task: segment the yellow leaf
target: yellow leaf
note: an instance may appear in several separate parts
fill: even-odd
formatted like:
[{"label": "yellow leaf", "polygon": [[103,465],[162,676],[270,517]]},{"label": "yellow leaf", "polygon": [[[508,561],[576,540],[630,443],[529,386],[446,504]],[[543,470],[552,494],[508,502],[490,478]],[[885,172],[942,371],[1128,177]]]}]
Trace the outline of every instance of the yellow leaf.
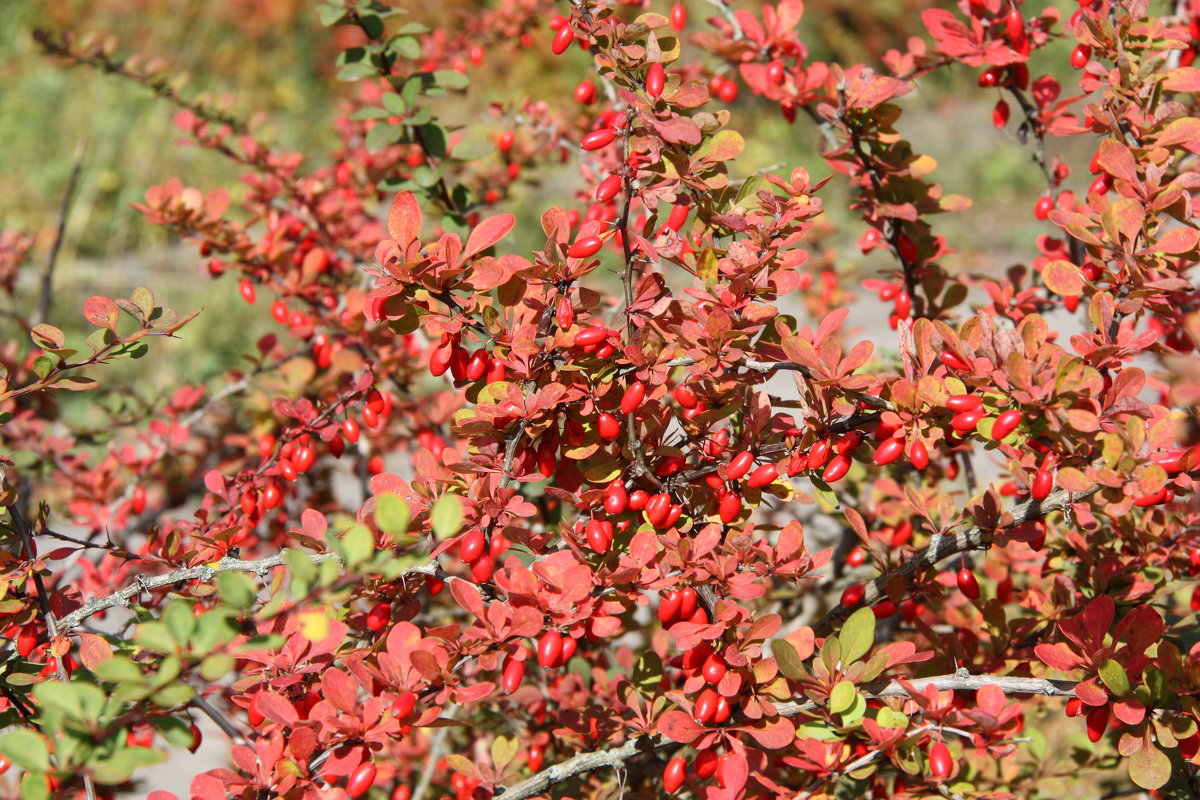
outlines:
[{"label": "yellow leaf", "polygon": [[302,636],[312,642],[318,642],[324,640],[330,633],[330,621],[325,611],[321,610],[304,611],[298,616],[299,628]]}]

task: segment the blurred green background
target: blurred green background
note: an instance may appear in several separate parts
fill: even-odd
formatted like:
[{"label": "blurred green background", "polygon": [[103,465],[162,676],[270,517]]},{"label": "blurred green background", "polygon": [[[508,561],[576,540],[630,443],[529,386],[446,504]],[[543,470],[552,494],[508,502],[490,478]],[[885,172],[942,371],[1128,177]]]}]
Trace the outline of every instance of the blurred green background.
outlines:
[{"label": "blurred green background", "polygon": [[[0,141],[6,146],[0,169],[0,230],[16,229],[37,234],[36,264],[45,260],[79,141],[87,142],[78,190],[67,223],[50,321],[69,329],[84,298],[91,293],[122,295],[142,283],[185,311],[200,305],[221,309],[220,315],[204,314],[182,335],[205,345],[192,348],[155,382],[163,386],[213,376],[252,346],[254,331],[268,329],[263,301],[253,309],[237,301],[233,279],[211,282],[201,277],[201,258],[143,220],[128,204],[141,200],[147,188],[177,175],[187,186],[236,188],[241,170],[208,151],[180,146],[171,119],[175,109],[136,84],[85,68],[68,69],[42,54],[31,38],[34,27],[113,37],[118,55],[161,59],[180,76],[182,94],[212,102],[253,123],[254,132],[273,145],[303,152],[320,162],[335,141],[330,123],[351,86],[333,81],[334,36],[319,24],[312,0],[0,0]],[[1036,254],[1011,249],[1051,227],[1034,221],[1029,209],[1044,188],[1043,177],[1015,136],[1015,123],[1000,131],[991,125],[991,108],[999,94],[976,88],[974,72],[960,67],[931,76],[901,102],[906,112],[898,126],[917,148],[940,162],[933,177],[946,191],[974,198],[974,209],[934,220],[936,229],[958,253],[944,261],[951,270],[993,271]],[[953,6],[928,0],[812,0],[800,27],[813,59],[879,65],[880,54],[923,32],[919,13],[928,6]],[[449,119],[469,126],[485,120],[488,102],[516,105],[523,97],[569,98],[576,83],[589,74],[589,56],[574,49],[557,61],[535,37],[534,54],[516,65],[496,54],[506,68],[473,69],[471,89],[448,104]],[[830,173],[819,155],[820,137],[803,116],[792,126],[743,87],[731,125],[746,136],[748,151],[733,167],[737,177],[768,166],[784,174],[800,165],[819,178]],[[531,174],[535,181],[506,202],[531,236],[516,240],[535,247],[538,216],[546,206],[566,202],[581,180],[573,162]],[[840,233],[832,240],[840,258],[875,270],[890,266],[885,253],[862,256],[853,242],[863,231],[846,208],[847,191],[836,179],[821,193]],[[488,4],[450,0],[437,4],[397,2],[433,26],[447,26]],[[1069,43],[1059,42],[1037,55],[1032,70],[1068,78]],[[1067,160],[1079,168],[1086,164],[1085,142],[1051,141],[1051,153],[1072,147]],[[689,0],[692,30],[702,27],[712,7],[701,0]],[[18,309],[35,296],[31,274],[18,292]],[[1046,4],[1031,0],[1022,7],[1031,15]],[[1083,189],[1088,177],[1085,169],[1072,180]],[[10,325],[0,329],[5,339],[19,335]],[[1058,7],[1069,14],[1076,4],[1062,0]],[[650,7],[665,12],[670,4],[658,1]]]}]

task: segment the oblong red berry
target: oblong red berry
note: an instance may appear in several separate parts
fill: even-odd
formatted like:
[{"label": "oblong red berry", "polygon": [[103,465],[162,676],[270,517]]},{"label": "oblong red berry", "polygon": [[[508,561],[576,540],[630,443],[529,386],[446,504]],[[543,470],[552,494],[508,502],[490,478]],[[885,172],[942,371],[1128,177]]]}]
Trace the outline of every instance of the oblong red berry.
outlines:
[{"label": "oblong red berry", "polygon": [[848,608],[856,606],[861,603],[865,595],[865,589],[861,584],[855,583],[846,587],[841,596],[839,601],[842,606]]},{"label": "oblong red berry", "polygon": [[1022,415],[1020,411],[1015,409],[1009,409],[1000,414],[993,425],[991,435],[993,440],[999,441],[1005,438],[1019,426],[1022,420]]},{"label": "oblong red berry", "polygon": [[620,434],[620,422],[613,415],[606,412],[601,412],[597,418],[597,429],[600,436],[604,439],[610,441],[616,440]]},{"label": "oblong red berry", "polygon": [[600,326],[593,326],[582,330],[577,333],[574,339],[574,345],[580,347],[597,344],[607,338],[609,332],[607,328]]},{"label": "oblong red berry", "polygon": [[478,559],[484,552],[486,545],[486,538],[482,530],[478,528],[471,528],[463,537],[459,545],[459,553],[461,560],[467,563],[472,563]]},{"label": "oblong red berry", "polygon": [[852,464],[851,460],[847,455],[839,454],[830,459],[822,475],[824,481],[828,483],[835,482],[846,475]]},{"label": "oblong red berry", "polygon": [[687,770],[687,761],[681,756],[676,756],[669,761],[664,769],[663,776],[663,788],[666,793],[673,794],[677,792],[682,786],[686,776]]},{"label": "oblong red berry", "polygon": [[909,450],[909,461],[917,470],[923,470],[928,466],[929,460],[928,450],[924,442],[918,439],[911,444]]},{"label": "oblong red berry", "polygon": [[897,460],[904,451],[905,441],[904,439],[892,437],[885,440],[876,448],[873,458],[873,462],[877,465],[882,466],[890,464]]},{"label": "oblong red berry", "polygon": [[721,521],[725,524],[730,524],[740,516],[743,507],[742,498],[738,493],[731,491],[721,498],[719,505],[719,512]]},{"label": "oblong red berry", "polygon": [[665,71],[663,66],[660,62],[656,62],[650,66],[647,72],[645,83],[646,93],[652,97],[657,97],[661,95],[665,86]]},{"label": "oblong red berry", "polygon": [[623,395],[619,407],[621,412],[625,414],[631,413],[640,407],[646,395],[646,385],[641,381],[634,381],[628,386]]},{"label": "oblong red berry", "polygon": [[1050,471],[1043,467],[1037,470],[1031,484],[1031,496],[1036,502],[1045,499],[1050,493],[1053,487],[1054,481],[1054,477]]},{"label": "oblong red berry", "polygon": [[620,192],[623,181],[622,176],[614,174],[607,177],[599,184],[595,193],[595,199],[600,202],[605,203],[613,199]]},{"label": "oblong red berry", "polygon": [[659,606],[657,610],[657,615],[660,621],[665,625],[669,625],[679,617],[680,602],[681,602],[678,590],[671,590],[662,595]]},{"label": "oblong red berry", "polygon": [[769,463],[758,466],[750,476],[747,481],[747,485],[753,488],[759,488],[764,487],[774,482],[778,474],[778,470],[775,464]]},{"label": "oblong red berry", "polygon": [[597,150],[607,146],[613,142],[615,138],[615,132],[611,129],[605,128],[587,134],[582,138],[580,147],[584,150],[589,151]]},{"label": "oblong red berry", "polygon": [[610,483],[606,491],[603,503],[606,512],[611,515],[616,515],[625,511],[628,505],[628,495],[621,479],[617,478]]},{"label": "oblong red berry", "polygon": [[963,595],[970,599],[974,600],[980,598],[980,588],[977,580],[972,571],[964,567],[957,572],[956,579],[959,588]]},{"label": "oblong red berry", "polygon": [[965,411],[955,414],[951,420],[951,427],[957,432],[961,434],[969,433],[973,431],[977,428],[979,422],[986,416],[986,412],[981,409]]},{"label": "oblong red berry", "polygon": [[930,750],[929,757],[930,770],[933,776],[940,780],[947,778],[951,773],[953,765],[953,759],[948,747],[945,743],[940,741],[933,744]]},{"label": "oblong red berry", "polygon": [[981,399],[978,395],[968,394],[959,394],[948,397],[945,406],[952,411],[959,412],[972,411],[982,408],[983,404]]},{"label": "oblong red berry", "polygon": [[560,55],[566,51],[574,39],[574,34],[569,25],[563,25],[556,33],[552,41],[551,50],[556,55]]},{"label": "oblong red berry", "polygon": [[738,480],[746,475],[754,464],[754,454],[748,450],[740,452],[734,456],[726,466],[725,472],[726,476],[729,480]]},{"label": "oblong red berry", "polygon": [[550,668],[558,665],[561,660],[563,649],[563,636],[556,630],[549,630],[542,634],[538,642],[537,655],[539,665],[545,668]]},{"label": "oblong red berry", "polygon": [[603,244],[599,236],[593,235],[578,238],[568,249],[567,255],[571,258],[587,258],[593,255],[599,251]]}]

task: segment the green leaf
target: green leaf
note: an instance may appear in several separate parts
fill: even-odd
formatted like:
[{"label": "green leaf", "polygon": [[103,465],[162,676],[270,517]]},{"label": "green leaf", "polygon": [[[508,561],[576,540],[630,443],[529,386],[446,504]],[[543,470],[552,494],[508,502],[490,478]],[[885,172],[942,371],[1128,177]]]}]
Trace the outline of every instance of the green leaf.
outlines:
[{"label": "green leaf", "polygon": [[470,83],[470,79],[466,74],[453,70],[440,70],[433,73],[433,77],[434,81],[437,85],[450,90],[464,90]]},{"label": "green leaf", "polygon": [[180,643],[172,637],[168,628],[161,621],[150,621],[137,626],[135,633],[135,642],[138,646],[155,652],[166,653],[173,652]]},{"label": "green leaf", "polygon": [[141,668],[125,655],[114,655],[93,667],[93,673],[102,680],[120,684],[138,684],[147,682],[145,675]]},{"label": "green leaf", "polygon": [[201,662],[199,670],[202,678],[210,683],[215,683],[233,670],[235,663],[234,657],[228,654],[221,653],[210,655]]},{"label": "green leaf", "polygon": [[870,607],[864,607],[854,612],[845,622],[839,634],[839,638],[842,643],[842,652],[843,664],[847,665],[869,652],[874,643],[876,619],[874,613]]},{"label": "green leaf", "polygon": [[376,549],[373,535],[364,525],[356,524],[349,527],[341,537],[347,565],[353,567],[366,561],[372,557]]},{"label": "green leaf", "polygon": [[814,495],[826,512],[830,512],[841,509],[841,506],[836,494],[830,486],[830,485],[820,478],[814,476],[810,476],[810,481],[814,489]]},{"label": "green leaf", "polygon": [[35,772],[27,772],[21,779],[19,796],[24,800],[46,800],[50,797],[49,790],[49,784],[42,774]]},{"label": "green leaf", "polygon": [[149,766],[165,760],[166,754],[162,752],[138,747],[121,749],[107,759],[91,765],[93,777],[98,783],[106,785],[114,785],[126,782],[139,767]]},{"label": "green leaf", "polygon": [[853,683],[847,680],[843,680],[836,684],[830,694],[830,711],[839,714],[848,710],[853,706],[857,692]]},{"label": "green leaf", "polygon": [[379,529],[394,539],[403,537],[407,534],[411,516],[411,511],[408,503],[395,494],[383,494],[376,499],[375,514],[375,523]]},{"label": "green leaf", "polygon": [[424,148],[429,155],[436,159],[440,159],[445,156],[448,148],[448,135],[446,129],[435,122],[419,126],[420,139]]},{"label": "green leaf", "polygon": [[25,769],[43,772],[50,770],[50,764],[48,748],[42,737],[33,731],[25,729],[19,729],[0,735],[0,753],[9,759],[13,764]]},{"label": "green leaf", "polygon": [[374,153],[385,147],[395,143],[403,130],[398,126],[378,121],[367,133],[365,143],[369,152]]},{"label": "green leaf", "polygon": [[1138,786],[1148,790],[1155,790],[1165,785],[1171,777],[1171,759],[1153,744],[1145,745],[1135,753],[1128,758],[1128,769],[1130,778]]},{"label": "green leaf", "polygon": [[436,538],[442,540],[460,533],[463,520],[463,512],[460,498],[454,494],[445,494],[437,500],[432,509],[430,515],[432,528]]},{"label": "green leaf", "polygon": [[33,365],[34,371],[38,378],[44,380],[50,373],[56,365],[57,360],[45,355],[40,355],[35,358]]},{"label": "green leaf", "polygon": [[175,641],[185,645],[189,640],[196,626],[196,619],[190,604],[179,601],[173,601],[167,607],[163,615],[163,621]]},{"label": "green leaf", "polygon": [[369,63],[363,62],[349,63],[341,67],[336,76],[338,80],[346,82],[351,82],[360,80],[374,75],[376,71]]},{"label": "green leaf", "polygon": [[638,659],[633,668],[631,678],[638,691],[647,697],[653,697],[661,680],[662,674],[662,662],[658,655],[652,651],[646,649]]},{"label": "green leaf", "polygon": [[216,583],[222,602],[239,609],[249,608],[255,602],[256,592],[252,579],[246,574],[234,572],[220,572],[216,577]]},{"label": "green leaf", "polygon": [[1130,686],[1125,669],[1122,665],[1110,659],[1099,667],[1098,672],[1101,679],[1106,686],[1115,696],[1122,697],[1128,695]]},{"label": "green leaf", "polygon": [[494,765],[498,772],[503,772],[505,768],[513,759],[517,753],[519,746],[515,738],[499,736],[492,742],[491,753],[491,757]]},{"label": "green leaf", "polygon": [[409,60],[415,60],[419,58],[421,53],[420,44],[418,40],[412,36],[404,35],[398,35],[391,40],[388,46],[390,51],[404,59]]},{"label": "green leaf", "polygon": [[786,640],[780,639],[771,642],[772,652],[776,660],[779,672],[786,677],[795,680],[801,680],[805,675],[802,662],[794,646]]}]

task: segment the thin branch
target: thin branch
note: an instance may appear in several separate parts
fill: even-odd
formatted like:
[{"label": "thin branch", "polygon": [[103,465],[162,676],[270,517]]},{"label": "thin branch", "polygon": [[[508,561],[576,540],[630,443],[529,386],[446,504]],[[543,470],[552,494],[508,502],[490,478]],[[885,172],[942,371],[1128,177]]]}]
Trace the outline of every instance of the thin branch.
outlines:
[{"label": "thin branch", "polygon": [[[445,741],[449,733],[450,727],[440,727],[433,735],[429,753],[417,784],[412,795],[412,800],[422,800],[431,785],[434,773],[445,752]],[[442,719],[453,719],[455,707],[447,707],[442,714]]]},{"label": "thin branch", "polygon": [[[969,529],[955,534],[935,536],[927,547],[917,553],[897,569],[880,576],[866,586],[866,591],[860,606],[869,606],[886,596],[886,586],[897,574],[910,583],[918,575],[929,569],[933,569],[942,561],[969,550],[985,550],[990,548],[995,531],[974,526]],[[1083,492],[1073,493],[1063,490],[1055,492],[1040,502],[1031,500],[1017,506],[1011,511],[1012,521],[1008,527],[1014,527],[1030,520],[1043,517],[1052,512],[1066,508],[1095,494],[1101,487],[1097,485]],[[840,604],[827,613],[814,627],[815,634],[819,637],[830,635],[834,625],[847,617],[852,610]]]},{"label": "thin branch", "polygon": [[223,713],[209,703],[198,693],[191,701],[193,705],[207,716],[232,740],[236,743],[245,744],[246,740],[242,734]]},{"label": "thin branch", "polygon": [[[179,569],[162,575],[147,577],[138,576],[136,581],[110,595],[90,600],[78,609],[59,620],[56,626],[57,633],[63,634],[79,626],[83,621],[101,611],[118,606],[128,606],[135,597],[150,590],[189,581],[212,582],[220,572],[248,572],[265,576],[270,569],[285,564],[284,553],[252,561],[226,557],[215,563]],[[333,553],[317,554],[308,555],[314,565],[338,557]]]},{"label": "thin branch", "polygon": [[47,319],[53,290],[53,277],[57,260],[65,234],[66,225],[69,211],[75,195],[86,149],[87,140],[85,136],[78,142],[75,152],[75,161],[60,205],[56,231],[41,282],[38,304],[31,322],[35,325],[42,323]]},{"label": "thin branch", "polygon": [[[505,790],[495,800],[521,800],[544,793],[549,787],[594,770],[604,768],[619,768],[627,761],[642,753],[647,753],[677,743],[659,734],[647,734],[632,739],[614,748],[583,753],[551,766]],[[958,673],[906,681],[911,688],[919,692],[932,685],[939,690],[976,690],[988,685],[996,685],[1006,694],[1031,694],[1062,697],[1074,695],[1074,682],[990,675],[972,675],[961,669]],[[911,693],[898,681],[892,681],[875,690],[864,686],[864,691],[870,698],[909,697]],[[793,717],[819,709],[818,703],[809,701],[777,704],[776,709],[780,717]]]}]

